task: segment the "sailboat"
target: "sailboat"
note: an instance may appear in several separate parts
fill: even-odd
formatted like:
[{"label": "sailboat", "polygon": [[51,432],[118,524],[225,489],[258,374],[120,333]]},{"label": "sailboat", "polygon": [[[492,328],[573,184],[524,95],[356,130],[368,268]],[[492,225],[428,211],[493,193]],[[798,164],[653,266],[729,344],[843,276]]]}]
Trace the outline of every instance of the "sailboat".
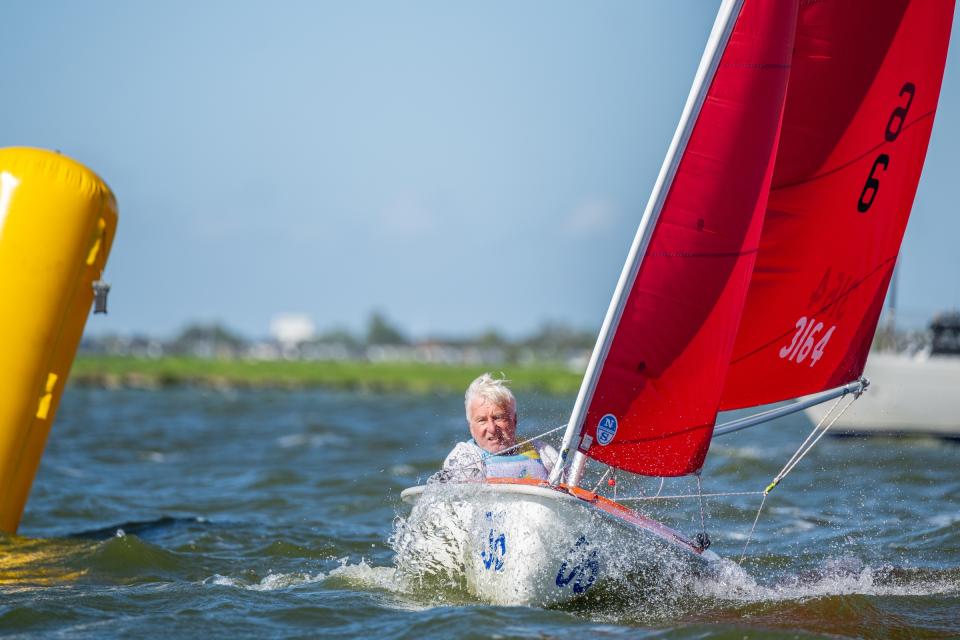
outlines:
[{"label": "sailboat", "polygon": [[[871,403],[857,403],[837,423],[831,432],[838,436],[915,436],[960,439],[960,397],[956,392],[960,387],[960,311],[938,313],[929,323],[930,345],[916,352],[873,350],[867,362],[865,372],[871,381]],[[807,414],[812,420],[821,421],[825,410],[823,406],[814,406],[807,409]]]},{"label": "sailboat", "polygon": [[[401,498],[414,504],[405,532],[408,552],[397,563],[418,569],[455,568],[476,597],[498,604],[555,605],[590,591],[619,563],[674,562],[697,569],[717,563],[706,535],[689,537],[581,484],[587,459],[623,472],[655,477],[700,476],[712,439],[837,397],[859,397],[869,383],[861,377],[916,191],[936,111],[954,9],[954,0],[723,0],[680,121],[617,284],[571,414],[550,481],[510,480],[417,486],[404,491]],[[801,397],[802,402],[761,409],[755,414],[718,426],[718,412],[769,405]]]}]

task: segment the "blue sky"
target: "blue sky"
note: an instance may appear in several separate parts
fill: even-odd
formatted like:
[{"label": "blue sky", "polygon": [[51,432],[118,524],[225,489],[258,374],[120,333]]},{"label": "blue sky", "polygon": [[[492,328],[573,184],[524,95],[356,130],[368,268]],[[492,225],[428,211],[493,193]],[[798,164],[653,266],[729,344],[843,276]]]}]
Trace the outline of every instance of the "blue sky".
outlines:
[{"label": "blue sky", "polygon": [[[120,225],[105,278],[113,284],[110,315],[90,318],[87,331],[171,335],[189,321],[220,321],[251,336],[266,335],[271,317],[280,312],[306,312],[321,329],[340,326],[359,330],[372,310],[380,309],[413,335],[470,333],[493,327],[518,336],[551,319],[586,328],[598,327],[677,121],[714,18],[719,0],[406,2],[42,1],[6,6],[0,34],[3,99],[0,103],[0,144],[55,148],[85,163],[107,180],[119,198]],[[955,151],[960,141],[960,60],[955,46],[950,54],[933,138],[901,258],[899,303],[903,320],[920,325],[938,309],[960,306],[960,220],[951,196],[957,177]]]}]

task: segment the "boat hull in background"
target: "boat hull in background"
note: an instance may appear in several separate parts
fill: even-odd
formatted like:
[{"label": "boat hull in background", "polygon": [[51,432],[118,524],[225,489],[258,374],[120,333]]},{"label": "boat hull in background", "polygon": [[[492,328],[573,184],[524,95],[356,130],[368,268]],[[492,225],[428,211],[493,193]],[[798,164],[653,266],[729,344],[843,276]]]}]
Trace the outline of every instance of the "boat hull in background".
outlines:
[{"label": "boat hull in background", "polygon": [[[960,357],[936,356],[929,357],[877,352],[870,355],[864,373],[871,383],[869,390],[841,416],[831,430],[834,435],[925,435],[960,438]],[[815,406],[806,410],[808,417],[817,424],[829,409],[829,404]]]},{"label": "boat hull in background", "polygon": [[670,580],[700,572],[721,558],[713,552],[701,549],[675,531],[614,502],[582,490],[554,489],[540,482],[520,481],[505,483],[440,484],[408,488],[401,495],[406,502],[414,504],[410,516],[398,528],[393,540],[397,553],[398,569],[411,578],[437,577],[458,583],[479,599],[497,605],[547,606],[564,603],[587,594],[601,583],[614,588],[619,580]]}]

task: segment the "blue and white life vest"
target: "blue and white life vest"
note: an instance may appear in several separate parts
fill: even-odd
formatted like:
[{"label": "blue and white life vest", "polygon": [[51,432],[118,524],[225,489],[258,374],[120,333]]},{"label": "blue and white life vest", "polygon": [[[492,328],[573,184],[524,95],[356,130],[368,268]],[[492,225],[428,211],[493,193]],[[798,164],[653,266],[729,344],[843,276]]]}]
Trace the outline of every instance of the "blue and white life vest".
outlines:
[{"label": "blue and white life vest", "polygon": [[537,449],[532,444],[527,444],[520,449],[518,453],[514,453],[499,455],[490,455],[484,458],[486,477],[491,478],[529,478],[547,480],[549,475]]},{"label": "blue and white life vest", "polygon": [[550,445],[536,441],[526,444],[517,450],[513,450],[502,455],[494,455],[484,450],[472,440],[458,443],[443,462],[442,481],[467,482],[481,481],[486,478],[519,478],[548,479],[550,471],[557,460],[557,453]]}]

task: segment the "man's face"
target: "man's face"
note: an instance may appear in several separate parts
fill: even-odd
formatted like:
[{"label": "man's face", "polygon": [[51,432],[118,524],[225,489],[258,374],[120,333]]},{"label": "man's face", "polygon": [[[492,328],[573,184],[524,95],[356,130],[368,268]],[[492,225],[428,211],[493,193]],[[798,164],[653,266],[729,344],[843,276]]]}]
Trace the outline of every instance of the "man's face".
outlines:
[{"label": "man's face", "polygon": [[514,407],[497,405],[481,397],[474,397],[471,401],[469,407],[469,430],[475,442],[484,450],[491,453],[496,453],[515,444],[516,426],[516,415]]}]

